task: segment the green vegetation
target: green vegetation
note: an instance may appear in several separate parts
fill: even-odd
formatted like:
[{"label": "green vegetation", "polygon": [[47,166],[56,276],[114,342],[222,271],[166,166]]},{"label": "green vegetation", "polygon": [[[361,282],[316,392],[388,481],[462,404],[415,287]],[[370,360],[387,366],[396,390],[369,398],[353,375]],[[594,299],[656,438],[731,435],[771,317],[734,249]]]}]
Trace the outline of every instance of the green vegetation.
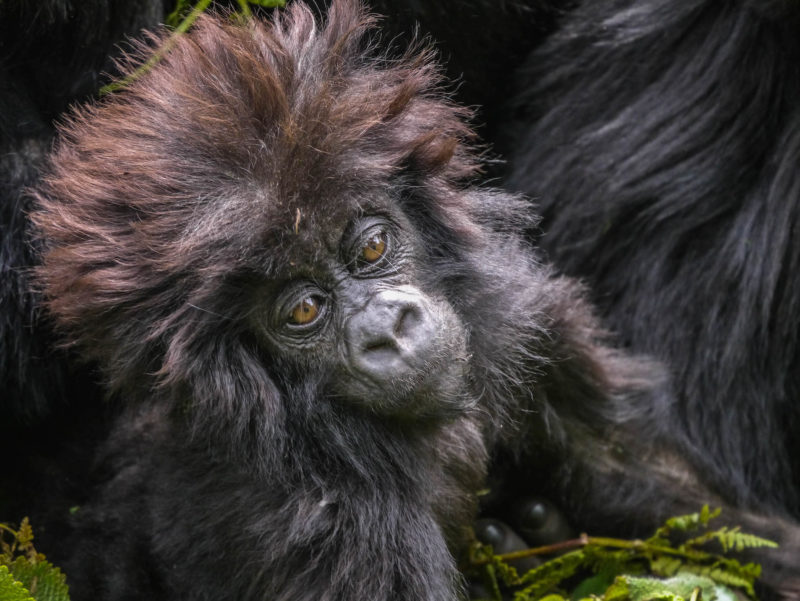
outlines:
[{"label": "green vegetation", "polygon": [[[503,555],[495,555],[489,546],[475,543],[471,550],[467,574],[482,579],[493,601],[501,601],[504,592],[513,594],[513,601],[560,601],[590,599],[597,601],[730,601],[743,598],[755,599],[754,583],[761,573],[760,565],[752,563],[742,563],[728,554],[756,547],[776,547],[776,543],[742,532],[737,528],[722,527],[712,531],[708,523],[719,515],[720,510],[710,511],[706,505],[701,512],[670,519],[648,539],[632,541],[583,535],[575,540]],[[508,562],[530,556],[549,556],[559,555],[521,575]]]},{"label": "green vegetation", "polygon": [[[178,0],[175,9],[166,17],[166,25],[173,29],[171,34],[153,53],[148,59],[134,71],[122,79],[112,82],[99,89],[100,96],[123,89],[142,75],[147,72],[156,64],[171,50],[178,38],[186,32],[200,15],[209,8],[214,0],[199,0],[192,8],[190,0]],[[237,0],[240,9],[233,14],[241,18],[249,18],[252,13],[250,6],[274,7],[283,6],[287,0]]]},{"label": "green vegetation", "polygon": [[17,531],[0,522],[0,601],[69,601],[68,590],[64,573],[47,561],[44,555],[37,552],[33,545],[33,531],[26,517]]},{"label": "green vegetation", "polygon": [[[711,529],[708,524],[719,515],[720,510],[710,511],[706,505],[699,513],[671,518],[647,540],[626,540],[583,535],[577,539],[503,555],[495,555],[490,546],[473,543],[465,572],[468,576],[482,579],[492,601],[510,597],[515,601],[738,601],[755,598],[754,584],[762,569],[755,563],[742,563],[728,554],[752,548],[775,547],[775,543],[728,527]],[[5,524],[0,524],[0,601],[69,601],[68,590],[64,574],[33,547],[33,529],[25,518],[17,531]],[[521,575],[508,562],[531,556],[551,556],[549,560]]]}]

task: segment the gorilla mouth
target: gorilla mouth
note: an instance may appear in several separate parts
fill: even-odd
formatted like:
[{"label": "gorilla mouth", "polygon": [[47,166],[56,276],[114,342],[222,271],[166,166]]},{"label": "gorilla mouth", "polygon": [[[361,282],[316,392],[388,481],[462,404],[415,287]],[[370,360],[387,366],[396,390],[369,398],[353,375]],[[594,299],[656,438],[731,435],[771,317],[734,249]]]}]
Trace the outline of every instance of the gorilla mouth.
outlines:
[{"label": "gorilla mouth", "polygon": [[466,385],[468,361],[465,331],[446,302],[429,296],[414,286],[405,285],[380,290],[369,299],[360,312],[351,316],[346,325],[346,384],[341,387],[346,396],[356,403],[390,415],[437,415],[463,411],[474,403]]},{"label": "gorilla mouth", "polygon": [[[409,368],[390,377],[375,377],[373,372],[350,369],[346,377],[338,380],[348,380],[346,398],[354,404],[393,417],[444,418],[462,414],[474,406],[477,401],[468,384],[469,361],[466,353],[456,353],[444,351],[418,366],[413,358],[408,359]],[[386,352],[393,355],[392,361],[406,361],[402,357],[398,359],[394,350],[378,349],[378,353]]]}]

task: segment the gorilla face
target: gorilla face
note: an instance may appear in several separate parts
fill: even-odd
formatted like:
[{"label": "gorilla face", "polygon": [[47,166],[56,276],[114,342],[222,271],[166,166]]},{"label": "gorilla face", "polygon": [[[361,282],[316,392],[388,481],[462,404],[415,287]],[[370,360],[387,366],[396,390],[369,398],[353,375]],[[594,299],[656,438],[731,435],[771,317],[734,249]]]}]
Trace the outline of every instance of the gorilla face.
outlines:
[{"label": "gorilla face", "polygon": [[[377,413],[401,418],[446,416],[467,408],[472,398],[465,388],[467,332],[443,292],[420,277],[426,254],[404,214],[385,205],[368,209],[359,204],[352,217],[318,228],[325,221],[308,208],[298,209],[294,237],[289,237],[287,245],[289,272],[261,284],[259,309],[253,312],[253,328],[265,342],[281,373],[292,379],[327,376],[327,389],[337,402],[351,403]],[[312,225],[303,224],[304,214]]]},{"label": "gorilla face", "polygon": [[462,254],[488,234],[477,221],[481,197],[460,187],[477,167],[477,159],[464,143],[471,135],[463,110],[447,102],[436,88],[439,77],[426,55],[394,61],[368,59],[363,34],[371,19],[344,2],[331,7],[331,27],[321,32],[304,6],[270,26],[260,23],[230,28],[221,20],[206,18],[152,70],[119,95],[78,110],[63,135],[40,193],[41,209],[35,217],[49,246],[39,274],[52,312],[71,340],[104,369],[111,392],[133,399],[170,404],[202,429],[218,431],[226,441],[259,438],[271,450],[286,419],[304,420],[330,407],[399,419],[447,418],[462,414],[476,403],[470,371],[472,323],[464,288],[454,288],[451,280],[466,269]]}]

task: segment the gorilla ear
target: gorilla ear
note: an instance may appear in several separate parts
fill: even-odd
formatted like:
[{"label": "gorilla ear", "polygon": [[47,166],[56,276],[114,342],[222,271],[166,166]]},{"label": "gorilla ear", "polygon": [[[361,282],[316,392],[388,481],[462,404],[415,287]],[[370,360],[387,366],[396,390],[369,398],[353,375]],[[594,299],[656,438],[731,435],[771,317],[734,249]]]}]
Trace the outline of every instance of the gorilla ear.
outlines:
[{"label": "gorilla ear", "polygon": [[371,80],[377,83],[363,94],[369,96],[369,103],[365,104],[362,99],[347,98],[344,106],[354,115],[353,120],[362,126],[349,129],[363,132],[371,147],[379,148],[388,155],[388,161],[401,171],[407,171],[425,176],[441,176],[445,181],[454,183],[474,177],[481,168],[480,156],[475,152],[476,134],[471,125],[474,113],[470,108],[454,104],[444,83],[436,52],[424,41],[417,41],[389,68],[377,68],[367,72]]},{"label": "gorilla ear", "polygon": [[[398,120],[402,130],[398,137],[405,136],[401,144],[401,162],[403,170],[422,174],[427,177],[439,176],[449,183],[454,184],[472,179],[481,169],[480,159],[474,149],[476,136],[469,123],[471,114],[468,110],[453,106],[444,98],[439,98],[438,102],[432,103],[429,98],[418,97],[410,102],[408,119],[401,116]],[[433,94],[442,94],[439,90]]]},{"label": "gorilla ear", "polygon": [[420,137],[410,145],[408,153],[405,157],[404,163],[407,170],[429,174],[435,174],[443,172],[450,164],[460,143],[458,139],[452,136],[446,136],[436,130]]}]

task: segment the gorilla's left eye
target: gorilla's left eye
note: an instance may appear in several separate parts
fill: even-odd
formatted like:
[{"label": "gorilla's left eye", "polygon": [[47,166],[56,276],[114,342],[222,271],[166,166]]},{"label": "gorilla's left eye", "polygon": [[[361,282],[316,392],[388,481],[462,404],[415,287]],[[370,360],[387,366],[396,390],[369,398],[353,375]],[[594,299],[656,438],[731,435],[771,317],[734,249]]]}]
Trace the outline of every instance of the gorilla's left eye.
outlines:
[{"label": "gorilla's left eye", "polygon": [[371,234],[365,241],[360,250],[359,260],[366,263],[373,264],[379,261],[385,254],[387,247],[387,237],[385,231],[379,231]]},{"label": "gorilla's left eye", "polygon": [[383,274],[390,266],[390,256],[395,253],[394,241],[385,222],[373,220],[355,236],[348,248],[347,259],[351,272],[358,277],[371,277]]}]

